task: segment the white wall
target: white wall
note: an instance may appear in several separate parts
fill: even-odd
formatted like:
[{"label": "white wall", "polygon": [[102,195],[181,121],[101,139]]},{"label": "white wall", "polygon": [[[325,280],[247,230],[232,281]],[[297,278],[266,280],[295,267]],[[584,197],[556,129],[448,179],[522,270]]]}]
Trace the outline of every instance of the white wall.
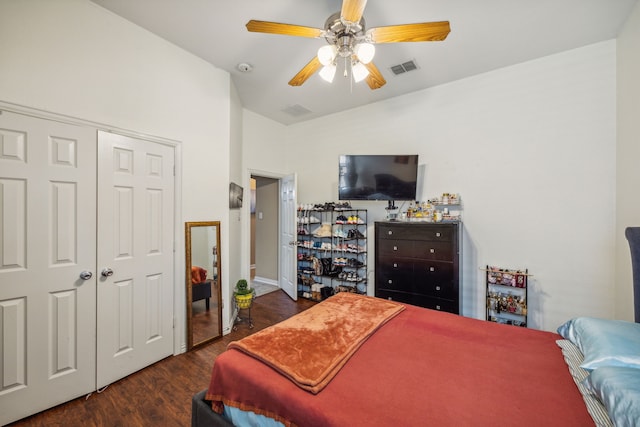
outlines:
[{"label": "white wall", "polygon": [[287,131],[287,127],[281,124],[245,109],[243,115],[244,164],[245,168],[285,175],[299,169],[298,165],[292,170],[288,169],[286,159],[289,154],[281,148],[285,140]]},{"label": "white wall", "polygon": [[[0,100],[106,124],[128,130],[181,141],[183,159],[181,221],[219,220],[228,225],[228,203],[230,120],[230,79],[228,74],[119,17],[86,0],[22,0],[0,2]],[[179,327],[184,327],[184,291],[178,293],[177,310]],[[225,251],[229,246],[229,235],[222,230],[223,272],[229,267]],[[184,269],[184,239],[176,243],[179,261]],[[177,283],[177,289],[184,289],[183,283]]]},{"label": "white wall", "polygon": [[640,108],[640,42],[640,3],[638,3],[628,19],[617,40],[617,85],[617,112],[618,116],[617,167],[616,232],[616,317],[632,320],[634,315],[631,266],[629,246],[624,235],[624,229],[629,226],[640,226],[640,200],[637,187],[640,182],[640,124],[639,116]]},{"label": "white wall", "polygon": [[[418,153],[424,168],[422,200],[446,192],[460,192],[464,206],[463,315],[484,318],[484,277],[479,268],[487,264],[516,268],[528,268],[533,275],[530,292],[530,326],[553,331],[563,321],[577,315],[614,316],[614,296],[616,107],[615,103],[616,43],[612,40],[491,72],[419,92],[291,126],[286,129],[286,143],[279,143],[280,130],[270,139],[273,124],[251,117],[251,130],[257,137],[245,142],[245,156],[254,149],[262,151],[254,159],[286,157],[289,168],[298,172],[298,201],[311,203],[337,200],[338,155],[365,153]],[[384,218],[384,202],[363,202],[357,206],[370,208],[369,221]],[[370,224],[368,236],[373,237],[373,228]],[[371,238],[368,249],[374,254]],[[268,141],[269,151],[263,152]]]},{"label": "white wall", "polygon": [[[235,86],[231,83],[231,121],[230,125],[231,135],[229,162],[229,181],[243,186],[244,209],[236,209],[230,210],[227,223],[222,228],[227,231],[229,236],[228,246],[228,268],[223,271],[226,277],[224,281],[229,284],[228,288],[223,289],[223,301],[225,301],[223,309],[224,329],[224,335],[230,331],[231,326],[227,320],[232,318],[233,303],[232,305],[233,290],[237,281],[242,278],[248,278],[242,256],[243,252],[243,241],[240,237],[243,229],[243,217],[249,217],[247,207],[249,203],[250,191],[250,185],[243,185],[243,124],[243,110],[240,99]],[[229,197],[224,197],[219,203],[229,206]]]}]

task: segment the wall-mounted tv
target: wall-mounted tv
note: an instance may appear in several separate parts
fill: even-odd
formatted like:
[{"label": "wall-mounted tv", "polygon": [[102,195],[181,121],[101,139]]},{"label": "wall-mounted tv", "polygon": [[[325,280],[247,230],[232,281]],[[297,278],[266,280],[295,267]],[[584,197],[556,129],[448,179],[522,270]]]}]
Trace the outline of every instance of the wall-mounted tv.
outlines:
[{"label": "wall-mounted tv", "polygon": [[418,167],[418,155],[340,155],[339,160],[339,200],[385,200],[389,201],[400,200],[415,200],[417,183]]}]

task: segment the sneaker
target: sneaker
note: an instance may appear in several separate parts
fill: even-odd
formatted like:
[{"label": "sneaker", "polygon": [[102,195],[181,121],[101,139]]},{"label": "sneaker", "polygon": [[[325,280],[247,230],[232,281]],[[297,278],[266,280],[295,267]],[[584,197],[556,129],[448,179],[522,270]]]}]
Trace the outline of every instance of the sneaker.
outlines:
[{"label": "sneaker", "polygon": [[348,219],[347,217],[343,215],[339,215],[336,219],[336,224],[346,224]]},{"label": "sneaker", "polygon": [[331,237],[332,235],[332,230],[331,225],[327,223],[323,223],[319,228],[314,231],[313,235],[317,237]]},{"label": "sneaker", "polygon": [[350,267],[358,268],[364,266],[364,263],[354,258],[350,258],[349,260],[348,258],[347,265]]},{"label": "sneaker", "polygon": [[339,238],[349,238],[347,232],[346,232],[341,228],[336,228],[334,231],[333,236]]},{"label": "sneaker", "polygon": [[365,239],[365,238],[364,234],[357,229],[354,229],[350,231],[352,231],[353,237],[351,238],[358,239]]}]

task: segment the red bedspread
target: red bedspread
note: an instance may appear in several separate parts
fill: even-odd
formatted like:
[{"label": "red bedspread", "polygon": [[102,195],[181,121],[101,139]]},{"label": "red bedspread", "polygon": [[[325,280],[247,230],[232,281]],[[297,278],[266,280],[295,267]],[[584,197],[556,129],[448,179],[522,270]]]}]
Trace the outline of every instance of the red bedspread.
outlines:
[{"label": "red bedspread", "polygon": [[561,337],[553,333],[496,324],[411,306],[383,326],[364,343],[323,391],[316,395],[304,391],[266,365],[236,350],[228,350],[216,359],[207,396],[218,410],[222,403],[270,416],[288,425],[309,426],[524,426],[588,426],[593,424],[555,341]]}]

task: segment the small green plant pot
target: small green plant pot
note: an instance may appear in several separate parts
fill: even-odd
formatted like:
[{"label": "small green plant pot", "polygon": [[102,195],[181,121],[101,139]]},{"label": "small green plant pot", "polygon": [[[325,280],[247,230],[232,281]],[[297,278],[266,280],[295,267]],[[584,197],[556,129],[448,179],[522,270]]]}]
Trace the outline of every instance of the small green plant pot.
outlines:
[{"label": "small green plant pot", "polygon": [[251,294],[241,295],[235,295],[235,298],[238,308],[243,309],[249,308],[251,305],[253,297],[253,294],[249,293]]}]

